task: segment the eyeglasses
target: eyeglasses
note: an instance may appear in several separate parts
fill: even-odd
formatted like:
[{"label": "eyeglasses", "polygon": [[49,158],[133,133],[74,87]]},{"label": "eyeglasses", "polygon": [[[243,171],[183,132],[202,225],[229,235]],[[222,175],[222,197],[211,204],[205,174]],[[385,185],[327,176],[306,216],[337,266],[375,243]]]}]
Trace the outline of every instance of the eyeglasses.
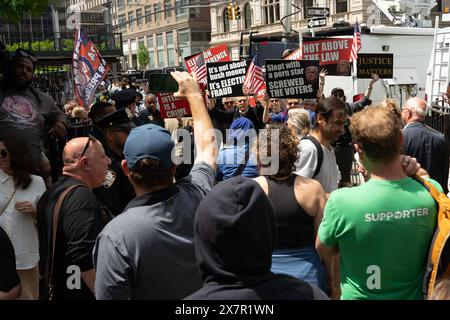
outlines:
[{"label": "eyeglasses", "polygon": [[6,158],[8,155],[8,151],[5,149],[0,149],[0,155],[2,158]]},{"label": "eyeglasses", "polygon": [[334,96],[337,97],[344,97],[344,94],[340,93],[335,93]]},{"label": "eyeglasses", "polygon": [[234,102],[232,101],[227,101],[223,103],[226,105],[229,104],[234,104]]},{"label": "eyeglasses", "polygon": [[243,99],[239,100],[236,101],[240,102],[247,102],[247,100],[246,99]]},{"label": "eyeglasses", "polygon": [[291,105],[299,105],[299,103],[297,102],[289,102],[286,104]]},{"label": "eyeglasses", "polygon": [[32,55],[23,50],[19,49],[18,49],[12,54],[11,59],[13,59],[17,57],[21,57],[28,58],[34,63],[38,62],[37,61],[37,59]]},{"label": "eyeglasses", "polygon": [[79,158],[80,159],[84,156],[88,148],[91,141],[93,142],[93,143],[97,141],[98,140],[93,137],[94,136],[90,136],[89,135],[88,140]]}]

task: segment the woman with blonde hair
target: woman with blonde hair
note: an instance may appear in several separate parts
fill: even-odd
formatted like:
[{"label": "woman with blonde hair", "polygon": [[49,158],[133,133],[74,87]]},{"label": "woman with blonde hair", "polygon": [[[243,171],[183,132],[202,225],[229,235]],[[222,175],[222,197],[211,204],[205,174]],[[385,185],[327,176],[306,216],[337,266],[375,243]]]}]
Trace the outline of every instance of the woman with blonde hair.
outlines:
[{"label": "woman with blonde hair", "polygon": [[309,112],[303,109],[292,109],[288,111],[288,115],[287,126],[296,137],[300,140],[304,137],[308,135],[311,128],[311,124]]}]

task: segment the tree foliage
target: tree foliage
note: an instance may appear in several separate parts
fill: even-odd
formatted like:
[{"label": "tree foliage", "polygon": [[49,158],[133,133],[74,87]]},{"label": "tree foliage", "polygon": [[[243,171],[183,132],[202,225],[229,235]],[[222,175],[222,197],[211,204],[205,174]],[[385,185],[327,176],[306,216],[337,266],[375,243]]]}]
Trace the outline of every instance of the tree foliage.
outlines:
[{"label": "tree foliage", "polygon": [[16,23],[24,16],[30,14],[34,16],[38,16],[42,14],[46,9],[49,5],[55,2],[55,0],[2,0],[1,3],[0,16],[4,21],[12,23]]},{"label": "tree foliage", "polygon": [[150,59],[149,52],[146,46],[142,44],[141,44],[138,51],[137,56],[138,62],[141,69],[145,69],[149,63]]}]

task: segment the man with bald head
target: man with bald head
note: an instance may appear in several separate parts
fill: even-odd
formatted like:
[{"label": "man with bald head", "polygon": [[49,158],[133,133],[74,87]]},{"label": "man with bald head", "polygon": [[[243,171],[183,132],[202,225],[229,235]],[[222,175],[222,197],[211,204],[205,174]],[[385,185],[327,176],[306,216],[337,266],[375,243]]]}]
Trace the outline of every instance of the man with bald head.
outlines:
[{"label": "man with bald head", "polygon": [[448,191],[448,178],[449,158],[448,149],[443,135],[428,128],[424,124],[427,113],[427,105],[426,101],[418,97],[414,97],[407,100],[404,105],[402,111],[402,119],[404,124],[403,133],[403,150],[405,154],[416,158],[417,160],[428,173],[430,177],[440,183],[446,194]]},{"label": "man with bald head", "polygon": [[[93,137],[83,137],[70,140],[66,145],[63,152],[63,175],[56,183],[43,194],[37,206],[40,253],[40,268],[42,284],[41,299],[49,299],[49,279],[52,278],[53,290],[53,299],[57,300],[88,299],[95,299],[93,294],[95,278],[95,274],[93,266],[92,253],[97,236],[109,220],[110,215],[97,199],[91,189],[101,186],[105,178],[110,160],[106,155],[101,143]],[[64,197],[59,212],[56,233],[55,248],[53,251],[52,225],[53,217],[56,204],[62,193],[72,186],[76,186]]]}]

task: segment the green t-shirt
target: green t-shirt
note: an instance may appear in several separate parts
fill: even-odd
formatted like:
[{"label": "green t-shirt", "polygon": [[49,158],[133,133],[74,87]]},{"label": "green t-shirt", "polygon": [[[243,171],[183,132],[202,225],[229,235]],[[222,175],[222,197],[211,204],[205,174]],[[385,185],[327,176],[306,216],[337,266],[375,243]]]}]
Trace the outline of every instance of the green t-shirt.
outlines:
[{"label": "green t-shirt", "polygon": [[[393,181],[372,179],[358,187],[341,189],[332,192],[325,208],[324,217],[318,232],[319,240],[327,246],[339,246],[340,256],[341,284],[341,299],[422,299],[422,284],[428,252],[436,222],[437,207],[432,197],[424,187],[410,177]],[[436,181],[430,180],[441,191],[443,190]]]}]

